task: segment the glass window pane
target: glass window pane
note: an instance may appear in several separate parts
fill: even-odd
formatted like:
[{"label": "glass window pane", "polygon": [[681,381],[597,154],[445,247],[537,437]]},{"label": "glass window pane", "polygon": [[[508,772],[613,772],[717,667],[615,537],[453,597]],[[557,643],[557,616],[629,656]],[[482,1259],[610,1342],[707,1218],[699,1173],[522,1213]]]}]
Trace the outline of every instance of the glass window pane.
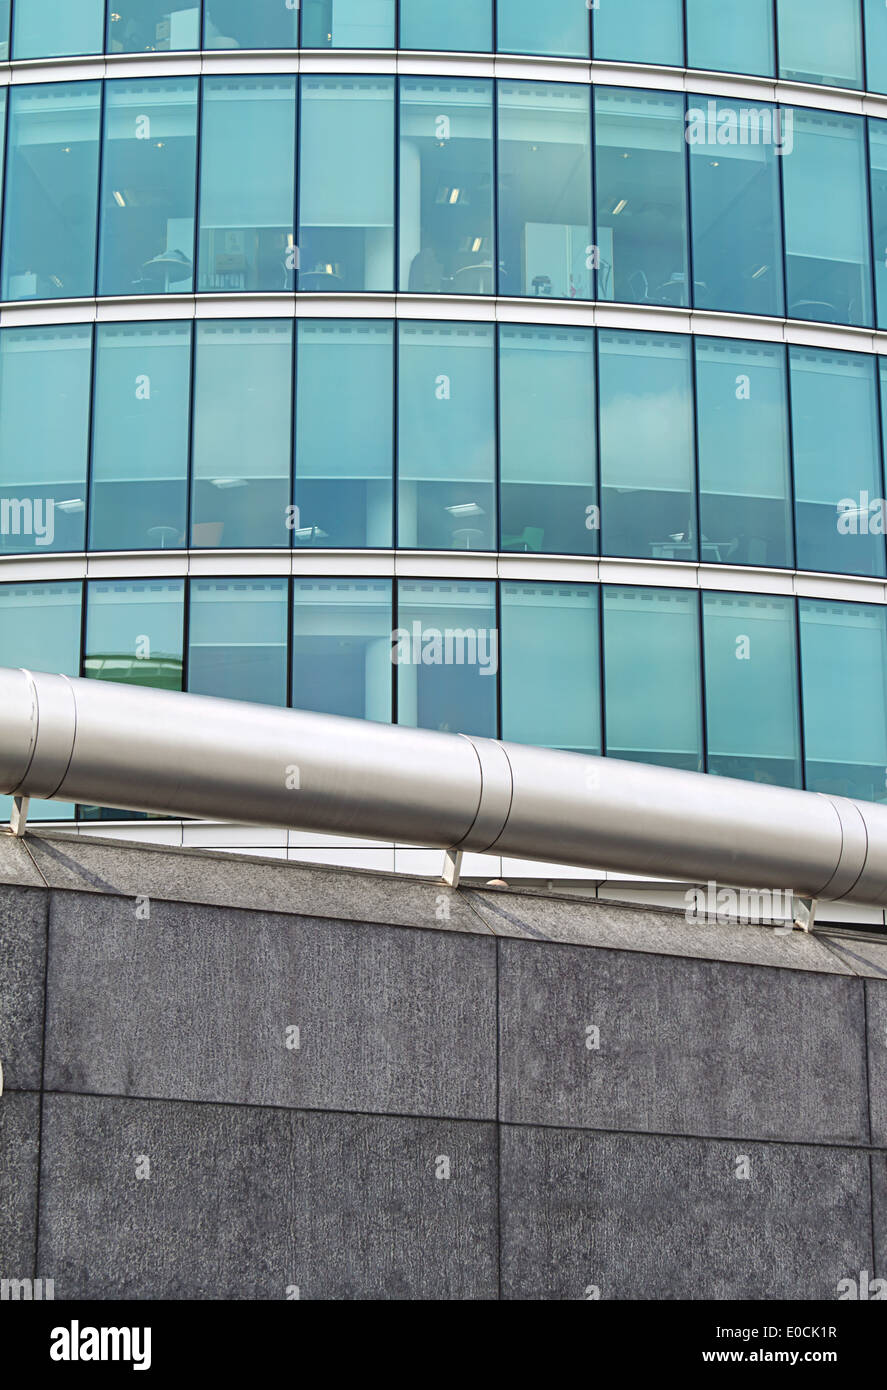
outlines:
[{"label": "glass window pane", "polygon": [[498,123],[499,145],[499,293],[568,299],[593,298],[590,104],[587,86],[500,81]]},{"label": "glass window pane", "polygon": [[878,327],[887,327],[887,121],[872,118],[868,120],[869,134],[871,209],[877,318]]},{"label": "glass window pane", "polygon": [[853,116],[787,108],[782,114],[786,156],[782,162],[784,186],[787,277],[786,296],[789,316],[826,322],[870,325],[872,320],[869,239],[864,120]]},{"label": "glass window pane", "polygon": [[[80,675],[81,587],[79,582],[30,584],[0,584],[0,666],[58,673],[75,677]],[[30,802],[29,820],[71,820],[74,815],[74,806],[67,803],[35,799]],[[3,796],[0,800],[0,818],[7,822],[12,812],[12,798]]]},{"label": "glass window pane", "polygon": [[199,47],[200,23],[199,0],[146,0],[115,0],[108,17],[107,38],[107,52],[127,52],[182,51]]},{"label": "glass window pane", "polygon": [[485,80],[469,81],[430,78],[401,80],[400,152],[400,290],[424,293],[492,294],[495,290],[493,224],[492,84]]},{"label": "glass window pane", "polygon": [[585,57],[589,56],[589,10],[585,0],[546,0],[546,4],[540,4],[535,0],[497,0],[497,39],[499,52]]},{"label": "glass window pane", "polygon": [[692,561],[697,558],[690,343],[689,338],[662,334],[645,335],[628,332],[600,332],[599,337],[600,361],[601,467],[603,554]]},{"label": "glass window pane", "polygon": [[497,737],[498,632],[496,626],[495,590],[493,583],[409,581],[398,584],[398,623],[391,652],[397,675],[397,721],[402,725],[489,737]]},{"label": "glass window pane", "polygon": [[212,579],[191,581],[189,618],[188,691],[195,693],[281,706],[287,704],[288,579]]},{"label": "glass window pane", "polygon": [[495,549],[495,490],[494,329],[489,325],[401,322],[399,326],[398,545],[409,547],[466,550]]},{"label": "glass window pane", "polygon": [[887,6],[880,0],[864,0],[866,70],[867,76],[866,85],[868,90],[881,93],[887,92]]},{"label": "glass window pane", "polygon": [[300,291],[389,291],[393,289],[394,235],[394,79],[382,77],[304,77],[301,81],[301,135],[299,225]]},{"label": "glass window pane", "polygon": [[114,81],[107,83],[103,161],[99,294],[182,293],[191,291],[193,284],[197,106],[197,78]]},{"label": "glass window pane", "polygon": [[727,6],[716,0],[687,0],[687,20],[688,66],[700,69],[761,75],[772,75],[774,71],[773,0],[744,0],[741,6]]},{"label": "glass window pane", "polygon": [[295,493],[296,513],[292,530],[295,545],[334,548],[391,547],[393,506],[394,324],[369,320],[303,320],[298,323]]},{"label": "glass window pane", "polygon": [[277,0],[251,0],[245,5],[242,0],[204,0],[204,49],[298,48],[298,6]]},{"label": "glass window pane", "polygon": [[295,77],[204,78],[201,135],[199,268],[198,289],[204,291],[292,291],[294,284],[295,113],[296,107]]},{"label": "glass window pane", "polygon": [[192,545],[196,548],[290,546],[287,509],[291,505],[292,323],[278,320],[198,322],[195,349]]},{"label": "glass window pane", "polygon": [[395,0],[302,0],[302,46],[308,48],[393,48],[395,34]]},{"label": "glass window pane", "polygon": [[599,251],[598,295],[600,299],[686,306],[688,273],[686,189],[686,153],[684,96],[664,92],[595,88],[595,119],[597,236]]},{"label": "glass window pane", "polygon": [[593,9],[594,53],[595,59],[622,60],[683,66],[683,16],[681,0],[598,0]]},{"label": "glass window pane", "polygon": [[298,580],[294,583],[292,704],[294,708],[390,723],[392,716],[393,667],[392,662],[392,584],[390,580],[324,579]]},{"label": "glass window pane", "polygon": [[502,737],[510,741],[595,754],[601,753],[600,688],[600,649],[597,587],[586,585],[531,583],[503,583],[501,620],[503,652],[502,698]]},{"label": "glass window pane", "polygon": [[97,328],[90,517],[90,549],[103,550],[177,549],[186,543],[191,341],[191,323],[148,323],[100,324]]},{"label": "glass window pane", "polygon": [[787,79],[856,88],[862,88],[862,50],[859,0],[777,0],[780,76]]},{"label": "glass window pane", "polygon": [[9,56],[10,7],[11,0],[0,0],[0,59],[7,60]]},{"label": "glass window pane", "polygon": [[42,552],[83,550],[84,540],[92,328],[88,325],[6,329],[0,335],[0,552]]},{"label": "glass window pane", "polygon": [[84,674],[88,677],[121,683],[177,691],[182,689],[182,671],[184,596],[183,580],[156,580],[138,581],[93,581],[87,584],[88,593]]},{"label": "glass window pane", "polygon": [[881,524],[874,534],[869,515],[869,502],[883,496],[875,361],[871,356],[794,347],[790,351],[792,417],[797,538],[797,564],[800,569],[879,576],[885,575],[885,541]]},{"label": "glass window pane", "polygon": [[791,598],[747,594],[707,593],[703,595],[705,706],[709,773],[781,786],[801,786],[797,658],[795,636],[795,604]]},{"label": "glass window pane", "polygon": [[438,0],[400,0],[400,48],[431,51],[436,50],[460,52],[490,52],[492,45],[492,0],[451,0],[443,7]]},{"label": "glass window pane", "polygon": [[887,611],[881,606],[801,599],[800,604],[800,629],[807,789],[866,800],[885,800],[885,768],[887,764]]},{"label": "glass window pane", "polygon": [[701,771],[703,766],[702,751],[698,603],[697,593],[662,589],[607,586],[603,592],[603,621],[607,755],[619,758]]},{"label": "glass window pane", "polygon": [[3,299],[89,297],[94,293],[99,160],[100,84],[92,82],[10,88],[10,101],[3,256]]},{"label": "glass window pane", "polygon": [[785,349],[781,346],[752,342],[696,338],[696,387],[698,418],[701,560],[719,563],[790,567],[793,563],[790,469]]},{"label": "glass window pane", "polygon": [[582,554],[597,554],[600,525],[596,473],[594,330],[522,325],[501,325],[499,367],[502,549],[510,551]]},{"label": "glass window pane", "polygon": [[103,52],[105,4],[103,0],[64,0],[48,6],[45,0],[16,0],[13,19],[13,59],[52,56],[62,56],[98,53]]},{"label": "glass window pane", "polygon": [[695,307],[778,316],[784,313],[779,156],[782,132],[774,107],[763,103],[754,106],[734,105],[691,94],[687,116],[687,139],[690,151],[691,206],[692,211]]}]

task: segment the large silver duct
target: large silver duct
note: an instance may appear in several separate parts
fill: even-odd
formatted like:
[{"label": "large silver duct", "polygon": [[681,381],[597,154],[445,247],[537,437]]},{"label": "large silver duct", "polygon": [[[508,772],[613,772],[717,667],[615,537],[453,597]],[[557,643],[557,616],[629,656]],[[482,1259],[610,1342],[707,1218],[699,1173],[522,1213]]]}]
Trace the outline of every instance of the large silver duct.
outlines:
[{"label": "large silver duct", "polygon": [[165,814],[391,840],[455,851],[482,851],[567,865],[746,888],[789,890],[802,897],[887,905],[887,806],[659,767],[207,697],[0,668],[0,792]]}]

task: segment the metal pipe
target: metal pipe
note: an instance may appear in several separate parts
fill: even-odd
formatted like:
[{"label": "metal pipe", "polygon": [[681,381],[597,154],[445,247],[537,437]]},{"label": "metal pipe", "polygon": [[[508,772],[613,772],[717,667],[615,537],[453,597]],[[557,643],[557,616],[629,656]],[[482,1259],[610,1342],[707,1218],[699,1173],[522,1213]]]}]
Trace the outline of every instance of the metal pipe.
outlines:
[{"label": "metal pipe", "polygon": [[174,816],[228,821],[388,840],[451,850],[487,852],[551,863],[755,889],[779,889],[807,897],[887,906],[887,806],[654,766],[215,698],[0,668],[0,793],[47,798]]}]

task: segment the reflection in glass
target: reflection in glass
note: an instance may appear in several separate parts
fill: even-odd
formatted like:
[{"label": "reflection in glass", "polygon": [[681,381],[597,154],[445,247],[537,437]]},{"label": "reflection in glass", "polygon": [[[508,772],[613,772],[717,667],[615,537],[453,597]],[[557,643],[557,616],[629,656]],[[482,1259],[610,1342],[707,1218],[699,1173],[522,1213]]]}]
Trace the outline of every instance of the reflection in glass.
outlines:
[{"label": "reflection in glass", "polygon": [[200,6],[197,0],[141,0],[116,0],[109,8],[107,31],[107,51],[111,53],[123,52],[128,53],[189,50],[199,47],[200,25]]},{"label": "reflection in glass", "polygon": [[589,57],[589,7],[584,0],[546,0],[546,4],[539,4],[537,0],[497,0],[497,35],[498,51],[506,53],[520,53],[578,57]]},{"label": "reflection in glass", "polygon": [[621,0],[615,4],[608,0],[599,0],[593,8],[594,42],[595,59],[621,60],[679,66],[683,66],[683,17],[682,0]]},{"label": "reflection in glass", "polygon": [[61,3],[47,5],[45,0],[16,0],[13,18],[12,58],[16,59],[101,53],[103,49],[105,5],[104,0],[65,0]]},{"label": "reflection in glass", "polygon": [[195,693],[281,706],[287,704],[287,661],[288,579],[234,579],[191,580],[188,649],[188,691]]},{"label": "reflection in glass", "polygon": [[[878,327],[887,327],[887,121],[870,118],[868,122],[869,142],[871,206],[877,321]],[[885,20],[887,20],[887,5],[885,5]]]},{"label": "reflection in glass", "polygon": [[86,632],[84,675],[91,678],[174,691],[182,689],[184,595],[183,580],[152,579],[140,581],[91,581],[87,585]]},{"label": "reflection in glass", "polygon": [[390,580],[326,578],[294,581],[292,703],[294,708],[390,723],[392,718],[392,584]]},{"label": "reflection in glass", "polygon": [[492,5],[489,0],[448,0],[445,6],[438,0],[400,0],[399,48],[430,51],[439,50],[455,52],[490,52],[492,45]]},{"label": "reflection in glass", "polygon": [[780,63],[780,76],[785,79],[854,88],[862,88],[862,48],[859,0],[777,0],[778,36]]},{"label": "reflection in glass", "polygon": [[866,86],[869,91],[880,93],[887,93],[887,6],[879,0],[863,0],[863,8],[865,23],[865,61],[867,78]]},{"label": "reflection in glass", "polygon": [[887,763],[887,611],[881,606],[801,599],[800,604],[800,631],[807,788],[814,791],[873,801],[885,802],[885,767]]},{"label": "reflection in glass", "polygon": [[394,44],[395,26],[395,0],[302,0],[302,26],[301,43],[304,48],[392,48]]},{"label": "reflection in glass", "polygon": [[11,0],[0,0],[0,60],[6,61],[9,56],[10,8]]},{"label": "reflection in glass", "polygon": [[398,724],[495,738],[497,729],[497,682],[499,649],[494,584],[469,581],[402,581],[398,585],[398,609],[392,654],[396,667]]},{"label": "reflection in glass", "polygon": [[501,593],[503,658],[502,685],[502,737],[510,741],[595,754],[601,751],[599,624],[597,588],[587,584],[503,583]]},{"label": "reflection in glass", "polygon": [[686,0],[687,18],[688,66],[692,68],[767,76],[774,75],[773,0],[743,0],[743,5],[734,7],[707,0]]},{"label": "reflection in glass", "polygon": [[298,44],[298,6],[282,4],[280,0],[249,0],[249,5],[240,0],[204,0],[204,49],[296,48]]}]

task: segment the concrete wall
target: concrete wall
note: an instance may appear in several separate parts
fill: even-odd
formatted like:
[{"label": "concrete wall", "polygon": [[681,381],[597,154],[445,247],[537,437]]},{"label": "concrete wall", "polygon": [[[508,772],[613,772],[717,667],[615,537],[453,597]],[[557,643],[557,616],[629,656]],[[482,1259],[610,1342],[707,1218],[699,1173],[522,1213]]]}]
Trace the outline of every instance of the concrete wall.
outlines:
[{"label": "concrete wall", "polygon": [[836,1298],[840,1279],[887,1275],[887,940],[833,933],[782,936],[762,927],[689,925],[679,914],[517,892],[448,888],[411,879],[41,834],[23,844],[0,836],[0,1050],[7,1088],[0,1104],[0,1276],[53,1278],[57,1298],[431,1298]]}]

